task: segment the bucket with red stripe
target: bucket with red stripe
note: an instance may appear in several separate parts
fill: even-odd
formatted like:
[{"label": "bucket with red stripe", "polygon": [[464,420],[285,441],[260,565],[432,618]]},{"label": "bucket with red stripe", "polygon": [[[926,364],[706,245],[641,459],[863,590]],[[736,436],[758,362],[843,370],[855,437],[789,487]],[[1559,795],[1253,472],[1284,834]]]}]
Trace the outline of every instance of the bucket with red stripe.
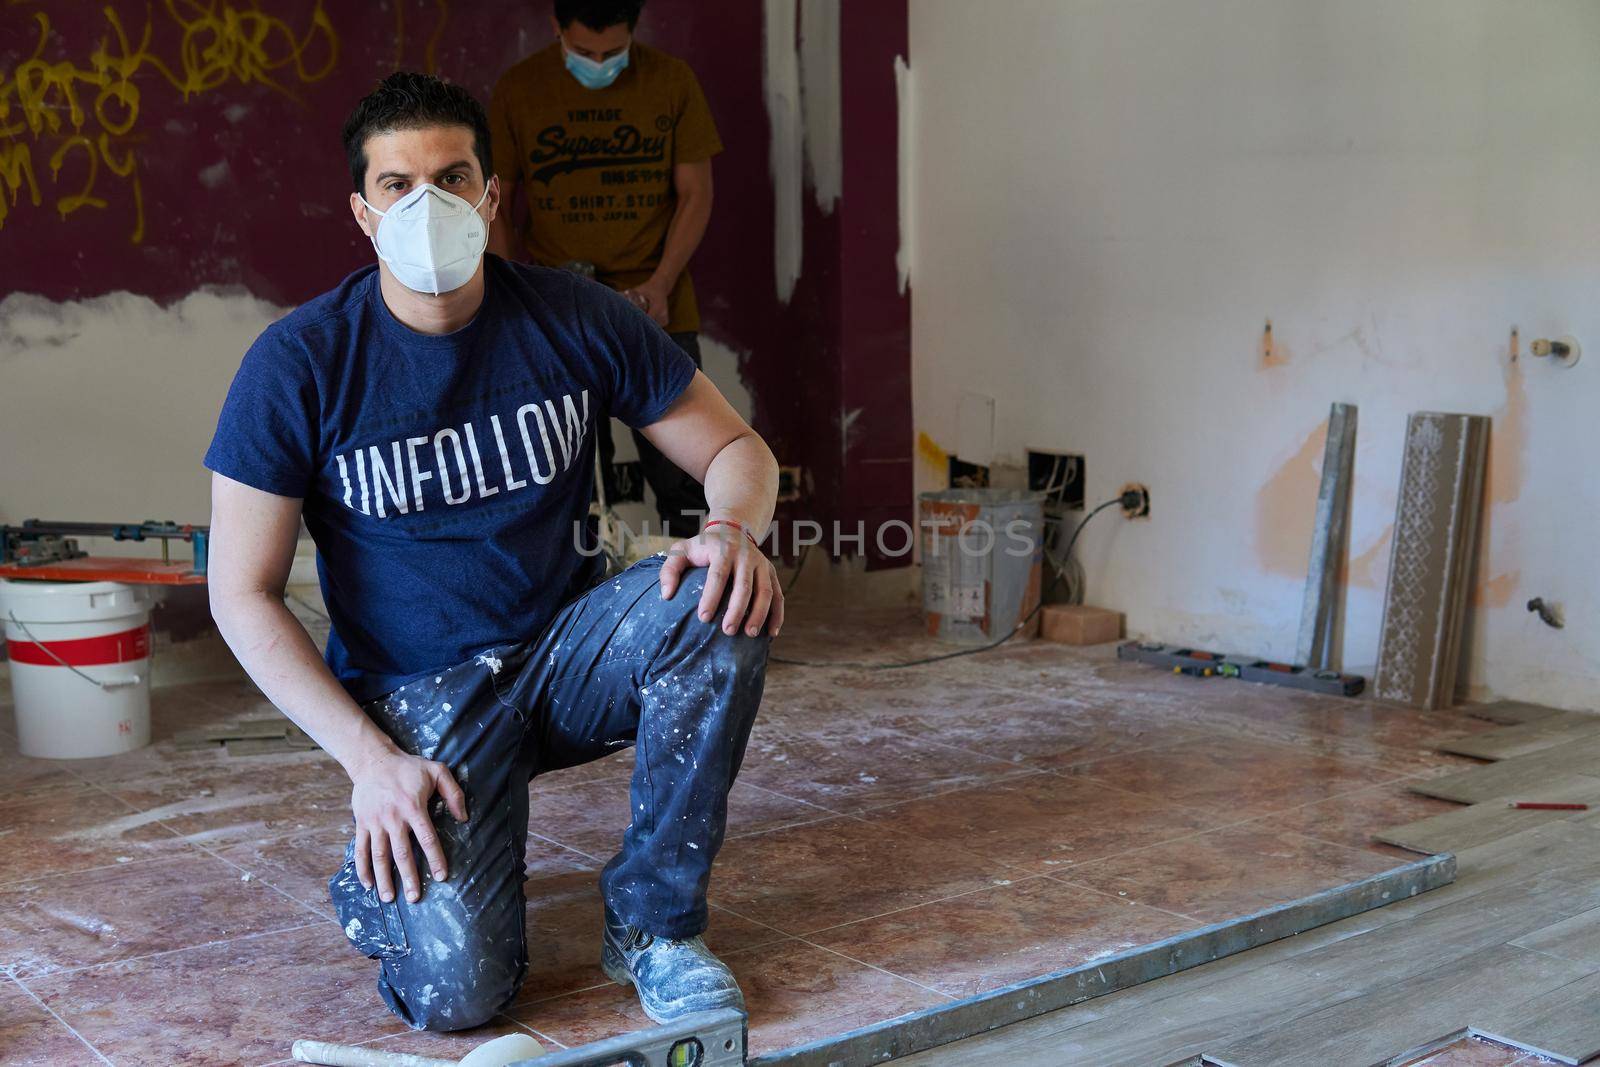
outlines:
[{"label": "bucket with red stripe", "polygon": [[133,750],[148,744],[150,732],[150,612],[154,596],[148,588],[111,582],[68,583],[0,580],[0,617],[4,626],[20,751],[26,756],[61,759],[100,757]]}]

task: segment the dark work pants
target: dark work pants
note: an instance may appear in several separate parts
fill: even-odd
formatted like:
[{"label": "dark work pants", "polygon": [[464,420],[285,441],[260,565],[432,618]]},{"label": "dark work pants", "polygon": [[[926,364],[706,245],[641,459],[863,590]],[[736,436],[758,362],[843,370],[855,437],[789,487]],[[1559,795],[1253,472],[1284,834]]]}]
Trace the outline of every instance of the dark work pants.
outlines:
[{"label": "dark work pants", "polygon": [[[636,429],[632,434],[637,448],[644,479],[655,495],[657,513],[662,524],[660,532],[679,537],[689,537],[698,532],[707,508],[702,485],[670,461]],[[608,500],[616,496],[616,487],[610,476],[616,448],[608,421],[600,427],[597,439],[602,472],[605,478]],[[693,361],[698,369],[702,364],[697,332],[682,332],[668,335]]]},{"label": "dark work pants", "polygon": [[[723,840],[728,792],[737,774],[761,697],[770,638],[723,634],[720,615],[701,623],[696,613],[706,571],[692,568],[671,600],[660,599],[657,577],[664,558],[656,555],[595,587],[562,609],[543,634],[533,641],[501,647],[402,688],[364,709],[404,751],[446,764],[466,794],[469,819],[459,825],[436,797],[431,812],[449,863],[447,882],[430,881],[419,849],[422,899],[411,905],[399,888],[391,904],[361,886],[353,870],[353,840],[329,888],[339,920],[355,947],[381,962],[378,989],[391,1010],[415,1029],[455,1030],[481,1025],[511,1002],[527,972],[523,885],[531,777],[600,758],[622,745],[636,744],[629,825],[620,833],[620,850],[599,876],[603,899],[622,920],[663,938],[687,938],[703,932],[707,922],[706,889],[712,862]],[[592,931],[598,961],[601,930]]]}]

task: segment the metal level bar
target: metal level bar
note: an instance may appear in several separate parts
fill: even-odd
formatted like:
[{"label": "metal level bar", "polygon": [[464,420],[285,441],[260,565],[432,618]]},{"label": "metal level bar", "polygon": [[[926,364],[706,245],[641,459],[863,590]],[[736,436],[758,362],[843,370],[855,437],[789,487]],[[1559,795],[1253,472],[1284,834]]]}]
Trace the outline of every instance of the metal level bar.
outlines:
[{"label": "metal level bar", "polygon": [[142,541],[147,539],[166,538],[188,540],[195,531],[205,532],[208,527],[162,521],[149,521],[138,523],[106,523],[28,519],[21,526],[5,527],[9,531],[31,534],[52,534],[64,536],[83,536],[104,537],[119,541],[124,540]]},{"label": "metal level bar", "polygon": [[1443,852],[1352,883],[1079,966],[845,1033],[751,1059],[749,1067],[838,1067],[879,1063],[953,1042],[1238,953],[1449,884],[1455,880],[1455,855]]},{"label": "metal level bar", "polygon": [[1331,662],[1332,625],[1335,612],[1340,553],[1344,544],[1348,518],[1358,411],[1354,404],[1333,403],[1330,412],[1321,481],[1317,498],[1313,534],[1297,644],[1296,663],[1313,668],[1323,668]]},{"label": "metal level bar", "polygon": [[1205,672],[1209,676],[1237,679],[1342,696],[1356,696],[1365,688],[1365,677],[1328,670],[1323,670],[1192,648],[1131,641],[1118,646],[1117,655],[1120,660],[1140,662],[1167,669],[1181,668],[1187,673]]},{"label": "metal level bar", "polygon": [[[163,563],[170,563],[170,540],[189,541],[192,551],[191,574],[204,576],[207,571],[209,548],[209,526],[157,521],[137,523],[105,523],[27,519],[20,526],[0,525],[0,563],[37,566],[86,557],[77,549],[76,537],[107,538],[117,542],[161,540]],[[25,545],[34,545],[34,551],[25,553],[21,551]],[[38,552],[40,546],[47,546],[50,551]]]},{"label": "metal level bar", "polygon": [[735,1008],[687,1015],[667,1025],[620,1035],[607,1039],[514,1062],[506,1067],[608,1067],[615,1064],[625,1064],[629,1067],[745,1067],[747,1045],[747,1016]]}]

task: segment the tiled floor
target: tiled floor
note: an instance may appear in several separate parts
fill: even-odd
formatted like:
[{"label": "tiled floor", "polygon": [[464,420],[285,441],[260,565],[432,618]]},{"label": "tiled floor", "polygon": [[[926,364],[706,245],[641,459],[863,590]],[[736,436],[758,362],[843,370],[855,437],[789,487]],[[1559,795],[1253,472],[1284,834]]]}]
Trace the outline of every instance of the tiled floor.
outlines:
[{"label": "tiled floor", "polygon": [[[897,672],[773,665],[712,886],[709,941],[737,971],[750,1003],[752,1048],[772,1050],[1086,961],[1395,866],[1406,854],[1367,841],[1370,831],[1454,807],[1406,793],[1406,781],[1472,762],[1431,752],[1430,742],[1490,725],[1450,712],[1425,713],[1226,681],[1179,678],[1115,661],[1109,650],[1025,644]],[[296,1036],[450,1057],[510,1029],[530,1029],[549,1045],[583,1042],[648,1024],[629,991],[607,983],[596,965],[597,871],[614,849],[626,815],[627,753],[534,784],[527,888],[531,973],[519,999],[492,1028],[459,1037],[407,1033],[376,999],[371,964],[350,950],[330,917],[325,885],[346,838],[348,787],[338,766],[320,753],[239,757],[173,748],[175,730],[265,710],[260,696],[241,683],[160,690],[155,697],[156,745],[124,757],[61,764],[18,757],[7,711],[0,724],[0,1056],[6,1064],[259,1064],[283,1060]],[[889,660],[942,650],[922,636],[915,608],[848,609],[799,604],[775,653],[788,658]],[[1512,1061],[1458,1058],[1429,1064]]]}]

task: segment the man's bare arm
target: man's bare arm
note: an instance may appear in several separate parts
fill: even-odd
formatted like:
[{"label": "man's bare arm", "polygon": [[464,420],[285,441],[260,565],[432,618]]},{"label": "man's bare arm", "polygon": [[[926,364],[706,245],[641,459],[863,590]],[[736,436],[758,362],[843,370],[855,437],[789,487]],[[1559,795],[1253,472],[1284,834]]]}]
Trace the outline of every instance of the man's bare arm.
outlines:
[{"label": "man's bare arm", "polygon": [[[764,537],[775,508],[778,475],[777,462],[763,440],[750,428],[703,373],[697,372],[689,387],[661,419],[640,432],[669,459],[705,485],[709,520],[737,521],[756,541]],[[679,543],[664,567],[661,578],[663,595],[670,598],[688,566],[708,566],[709,572],[699,608],[700,619],[710,621],[729,582],[732,588],[722,626],[731,635],[743,624],[752,637],[766,624],[774,636],[780,631],[784,614],[782,591],[773,566],[740,536],[701,537]]]},{"label": "man's bare arm", "polygon": [[230,648],[267,698],[340,762],[354,783],[352,806],[357,826],[357,870],[365,886],[377,885],[387,900],[394,898],[390,859],[399,868],[409,899],[421,898],[409,837],[415,835],[437,880],[447,876],[445,858],[427,811],[427,802],[437,790],[458,820],[466,820],[465,796],[443,765],[405,755],[365,714],[328,670],[309,635],[283,603],[300,523],[302,501],[267,493],[214,473],[208,576],[211,612]]},{"label": "man's bare arm", "polygon": [[710,159],[698,162],[676,164],[672,172],[676,203],[665,239],[661,260],[652,276],[634,290],[648,297],[647,312],[658,325],[666,326],[668,322],[669,300],[671,292],[704,237],[712,210],[713,196],[712,165]]}]

